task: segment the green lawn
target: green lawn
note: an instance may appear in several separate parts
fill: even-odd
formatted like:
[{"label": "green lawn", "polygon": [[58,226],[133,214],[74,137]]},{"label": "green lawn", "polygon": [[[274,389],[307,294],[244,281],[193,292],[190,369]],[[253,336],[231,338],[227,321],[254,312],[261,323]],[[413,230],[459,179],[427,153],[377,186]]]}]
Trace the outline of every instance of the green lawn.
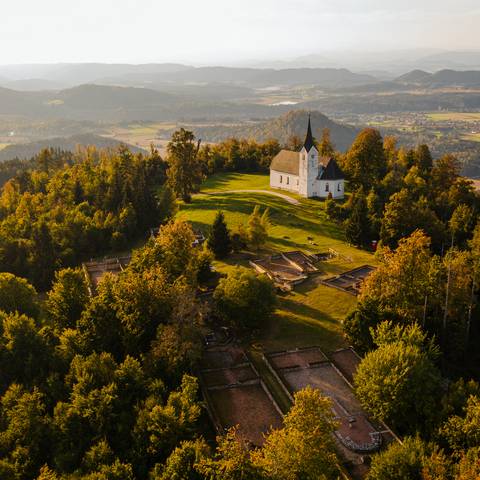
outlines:
[{"label": "green lawn", "polygon": [[279,297],[279,307],[274,318],[270,323],[269,328],[264,329],[257,340],[264,350],[271,351],[286,349],[294,347],[319,346],[325,351],[329,352],[346,345],[342,335],[341,322],[356,303],[356,298],[349,294],[318,283],[313,278],[296,288],[294,292]]},{"label": "green lawn", "polygon": [[268,176],[255,174],[227,174],[211,177],[203,186],[200,194],[194,196],[192,203],[180,205],[179,217],[192,222],[195,227],[207,233],[218,209],[223,211],[228,225],[232,229],[241,224],[245,224],[255,205],[269,208],[272,226],[269,232],[269,241],[261,252],[246,252],[240,255],[230,257],[226,262],[215,262],[216,269],[225,272],[237,265],[248,266],[248,259],[278,251],[301,250],[307,253],[323,252],[332,248],[341,254],[336,259],[319,264],[322,273],[297,287],[294,292],[280,297],[279,307],[274,319],[256,340],[267,350],[318,345],[329,352],[345,344],[341,334],[341,321],[356,302],[355,297],[341,291],[322,285],[318,279],[337,274],[363,264],[375,264],[373,254],[354,248],[346,243],[341,227],[326,218],[323,207],[323,201],[302,198],[299,205],[293,205],[281,198],[261,193],[228,193],[227,190],[253,189],[268,189]]},{"label": "green lawn", "polygon": [[251,189],[265,189],[269,190],[269,176],[264,174],[251,174],[229,173],[224,173],[226,174],[214,175],[208,178],[203,184],[201,188],[201,192],[222,191],[228,190]]}]

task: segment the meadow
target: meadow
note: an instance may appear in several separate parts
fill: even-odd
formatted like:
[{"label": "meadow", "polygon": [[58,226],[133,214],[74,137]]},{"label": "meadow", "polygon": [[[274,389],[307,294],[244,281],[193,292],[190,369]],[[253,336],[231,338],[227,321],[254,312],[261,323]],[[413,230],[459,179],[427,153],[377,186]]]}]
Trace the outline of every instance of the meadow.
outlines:
[{"label": "meadow", "polygon": [[374,256],[370,253],[351,246],[347,244],[341,227],[326,218],[322,200],[305,199],[294,194],[280,192],[299,200],[299,205],[294,205],[281,198],[264,193],[252,192],[230,192],[234,190],[261,190],[270,191],[268,175],[230,173],[211,177],[204,183],[199,194],[194,196],[192,203],[180,205],[179,217],[192,222],[195,228],[207,233],[218,210],[223,210],[228,227],[233,231],[241,224],[245,224],[255,205],[260,205],[262,209],[269,208],[271,223],[268,242],[261,251],[249,251],[230,256],[226,261],[217,261],[213,264],[218,271],[227,272],[237,265],[248,266],[248,260],[281,251],[301,250],[307,253],[327,252],[330,248],[339,253],[338,257],[319,264],[320,273],[295,288],[294,292],[280,295],[276,316],[268,324],[261,327],[253,342],[266,351],[317,345],[326,351],[331,351],[346,345],[342,336],[341,321],[355,305],[357,299],[349,294],[324,285],[320,280],[364,264],[375,264]]}]

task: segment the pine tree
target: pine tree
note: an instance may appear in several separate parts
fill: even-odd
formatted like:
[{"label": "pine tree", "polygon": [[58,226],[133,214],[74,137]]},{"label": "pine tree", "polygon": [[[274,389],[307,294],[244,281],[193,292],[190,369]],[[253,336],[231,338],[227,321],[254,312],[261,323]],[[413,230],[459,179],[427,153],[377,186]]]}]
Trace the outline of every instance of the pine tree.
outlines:
[{"label": "pine tree", "polygon": [[212,251],[216,258],[224,258],[231,252],[232,248],[230,234],[226,224],[223,212],[219,211],[216,216],[209,236],[207,242],[208,248]]},{"label": "pine tree", "polygon": [[334,199],[331,192],[330,191],[327,198],[325,201],[324,206],[327,217],[331,220],[335,221],[339,219],[340,215],[340,209]]},{"label": "pine tree", "polygon": [[414,155],[415,163],[419,168],[422,173],[425,174],[429,173],[433,166],[433,159],[430,151],[428,146],[424,144],[417,146]]}]

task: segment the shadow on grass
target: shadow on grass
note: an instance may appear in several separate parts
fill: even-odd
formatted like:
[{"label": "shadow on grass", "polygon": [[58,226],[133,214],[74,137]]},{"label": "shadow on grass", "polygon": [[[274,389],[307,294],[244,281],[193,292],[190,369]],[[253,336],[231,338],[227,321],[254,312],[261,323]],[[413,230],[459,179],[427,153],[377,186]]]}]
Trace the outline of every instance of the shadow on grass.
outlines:
[{"label": "shadow on grass", "polygon": [[228,173],[222,173],[214,175],[210,177],[203,183],[201,187],[201,191],[205,191],[219,189],[228,186],[228,188],[232,188],[232,182],[235,186],[235,182],[244,182],[247,184],[246,180],[248,180],[248,174],[259,178],[263,178],[268,179],[268,175],[257,172],[245,172],[241,173],[237,172],[230,172]]},{"label": "shadow on grass", "polygon": [[255,340],[261,343],[264,349],[269,351],[315,346],[320,346],[324,351],[329,352],[346,345],[340,329],[332,329],[326,328],[326,325],[332,325],[334,320],[326,321],[323,322],[312,320],[311,321],[293,317],[289,313],[283,312],[278,312],[260,332],[258,336]]},{"label": "shadow on grass", "polygon": [[332,317],[324,312],[320,311],[319,309],[305,304],[290,298],[280,298],[279,305],[280,309],[290,312],[295,315],[303,317],[311,318],[313,322],[330,323],[339,324],[338,319]]},{"label": "shadow on grass", "polygon": [[[270,211],[270,218],[273,227],[292,228],[304,231],[306,236],[313,236],[317,235],[332,238],[332,240],[343,241],[345,237],[339,226],[329,221],[324,217],[323,212],[306,210],[303,205],[299,206],[288,204],[285,200],[265,194],[227,193],[213,196],[203,195],[196,196],[191,204],[181,204],[180,208],[181,212],[192,212],[196,211],[203,212],[220,210],[231,213],[240,213],[249,216],[257,204],[264,208],[268,207]],[[282,243],[282,239],[275,238],[276,243]],[[286,245],[295,245],[295,242],[285,242]],[[312,221],[312,218],[319,221]]]}]

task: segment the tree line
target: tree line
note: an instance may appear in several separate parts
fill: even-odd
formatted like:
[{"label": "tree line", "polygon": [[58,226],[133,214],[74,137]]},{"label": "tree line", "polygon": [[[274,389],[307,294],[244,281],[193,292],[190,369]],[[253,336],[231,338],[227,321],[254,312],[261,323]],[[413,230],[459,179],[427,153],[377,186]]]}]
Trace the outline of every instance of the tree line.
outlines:
[{"label": "tree line", "polygon": [[[394,137],[382,138],[377,130],[369,128],[362,131],[345,154],[333,153],[346,174],[348,195],[344,203],[326,199],[325,206],[328,217],[344,226],[346,239],[355,246],[370,248],[372,240],[378,242],[377,258],[380,264],[362,285],[357,306],[343,321],[345,337],[364,356],[354,377],[356,393],[366,411],[375,419],[384,421],[405,438],[402,444],[394,443],[384,451],[373,456],[368,480],[435,479],[472,479],[480,476],[480,385],[472,379],[479,376],[477,345],[480,334],[478,298],[480,245],[479,199],[470,181],[460,176],[460,163],[449,154],[434,160],[426,144],[411,148],[398,147]],[[335,150],[325,134],[319,149]]]},{"label": "tree line", "polygon": [[347,177],[349,198],[342,206],[330,199],[326,203],[325,208],[330,218],[344,223],[347,238],[353,245],[368,246],[373,239],[394,248],[401,239],[408,236],[418,229],[422,229],[431,239],[433,250],[438,253],[445,252],[450,246],[465,247],[465,243],[471,236],[477,220],[479,201],[471,181],[460,176],[460,164],[454,156],[446,155],[434,161],[427,145],[420,145],[414,149],[398,148],[394,137],[382,138],[377,130],[368,128],[362,131],[345,154],[337,154],[338,160]]}]

